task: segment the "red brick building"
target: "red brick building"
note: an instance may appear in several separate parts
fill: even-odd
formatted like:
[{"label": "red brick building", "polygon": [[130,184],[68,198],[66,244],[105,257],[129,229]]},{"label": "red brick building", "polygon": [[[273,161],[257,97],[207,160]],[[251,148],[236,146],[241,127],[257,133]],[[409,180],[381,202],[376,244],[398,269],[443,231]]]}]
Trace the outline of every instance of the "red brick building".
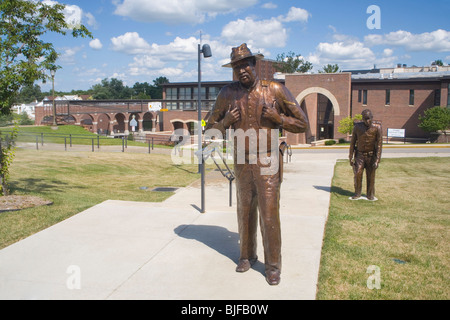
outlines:
[{"label": "red brick building", "polygon": [[450,72],[429,72],[425,73],[403,74],[391,75],[375,74],[371,76],[365,75],[352,75],[352,95],[351,104],[352,114],[356,114],[367,108],[371,110],[375,119],[382,121],[383,133],[386,137],[388,128],[392,128],[405,129],[405,135],[409,138],[426,138],[430,135],[418,127],[419,121],[419,115],[423,115],[424,111],[435,106],[441,106],[450,107],[449,91],[450,85]]},{"label": "red brick building", "polygon": [[[296,145],[324,139],[338,139],[347,137],[337,131],[340,119],[360,113],[365,109],[371,109],[375,119],[381,122],[383,129],[383,135],[387,136],[387,129],[405,129],[406,137],[427,139],[430,135],[418,128],[419,116],[427,109],[436,106],[450,107],[450,68],[399,68],[363,70],[329,74],[284,74],[276,80],[284,83],[294,96],[309,118],[310,128],[305,134],[294,134],[283,132],[289,144]],[[175,129],[184,128],[194,134],[198,117],[197,108],[198,82],[184,82],[182,83],[168,83],[163,86],[163,99],[158,101],[154,100],[94,101],[56,101],[57,116],[59,120],[84,126],[96,133],[122,133],[127,134],[133,130],[129,123],[134,119],[138,122],[134,130],[142,135],[160,134],[169,136]],[[201,92],[203,120],[207,117],[221,88],[231,81],[202,82]],[[35,124],[52,123],[52,105],[50,100],[41,107],[36,107]],[[263,60],[257,63],[259,78],[273,79],[274,69],[269,68],[273,61]],[[149,108],[150,103],[160,103],[165,111],[155,111]]]}]

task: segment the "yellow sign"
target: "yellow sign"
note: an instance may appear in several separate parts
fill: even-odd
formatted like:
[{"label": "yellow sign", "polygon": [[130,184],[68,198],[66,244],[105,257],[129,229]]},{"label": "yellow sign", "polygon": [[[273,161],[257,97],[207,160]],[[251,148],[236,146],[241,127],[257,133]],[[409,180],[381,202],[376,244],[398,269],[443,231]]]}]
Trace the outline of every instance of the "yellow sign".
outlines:
[{"label": "yellow sign", "polygon": [[168,111],[168,109],[160,109],[159,111],[163,112]]},{"label": "yellow sign", "polygon": [[206,124],[205,120],[202,120],[201,122],[201,126],[204,127],[206,126]]}]

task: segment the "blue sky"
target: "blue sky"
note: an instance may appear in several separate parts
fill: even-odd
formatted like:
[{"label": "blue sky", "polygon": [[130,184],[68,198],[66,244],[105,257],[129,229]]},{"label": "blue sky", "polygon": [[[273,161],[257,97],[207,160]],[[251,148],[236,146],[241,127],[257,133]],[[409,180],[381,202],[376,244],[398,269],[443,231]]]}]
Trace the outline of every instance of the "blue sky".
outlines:
[{"label": "blue sky", "polygon": [[[53,43],[60,55],[58,63],[63,68],[57,71],[55,82],[56,90],[88,89],[105,78],[118,78],[130,87],[136,82],[151,82],[159,76],[166,76],[171,82],[188,81],[197,81],[197,47],[202,33],[202,43],[209,43],[214,57],[202,59],[202,80],[231,80],[231,69],[220,67],[228,61],[231,48],[246,42],[253,52],[260,52],[270,59],[276,59],[277,54],[292,52],[300,54],[314,65],[313,73],[319,71],[324,65],[337,63],[342,70],[394,66],[398,63],[421,66],[428,65],[438,58],[450,64],[450,0],[413,1],[395,0],[306,0],[302,1],[238,0],[67,0],[58,0],[66,5],[66,20],[86,25],[95,39],[75,39],[69,36],[47,35],[44,39]],[[379,8],[379,20],[371,20],[375,11],[366,11],[373,4]],[[379,29],[369,29],[367,20],[373,23],[379,21]],[[41,85],[42,90],[49,90],[51,84]],[[55,3],[55,0],[40,0],[49,3]]]}]

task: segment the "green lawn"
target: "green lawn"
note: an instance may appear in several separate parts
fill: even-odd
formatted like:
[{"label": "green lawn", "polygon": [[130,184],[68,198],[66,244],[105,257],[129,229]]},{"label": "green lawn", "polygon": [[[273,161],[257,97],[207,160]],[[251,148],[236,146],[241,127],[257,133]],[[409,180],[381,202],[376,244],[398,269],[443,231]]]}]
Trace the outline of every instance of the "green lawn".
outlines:
[{"label": "green lawn", "polygon": [[[94,145],[100,144],[100,146],[105,145],[122,145],[122,139],[118,138],[112,138],[104,136],[100,136],[89,131],[80,126],[72,125],[60,125],[57,130],[53,130],[50,126],[19,126],[17,141],[20,142],[36,142],[37,138],[40,145],[43,138],[44,144],[47,143],[70,144],[70,139],[74,145],[92,145],[92,139],[94,139]],[[149,146],[145,142],[133,141],[128,139],[127,144],[131,146],[140,146],[145,147]],[[12,131],[13,127],[2,127],[0,130],[4,134]],[[161,142],[156,140],[153,143],[159,147],[168,147],[164,145],[157,145]]]},{"label": "green lawn", "polygon": [[[403,158],[401,159],[383,159],[377,172],[376,183],[376,202],[347,200],[353,193],[353,172],[347,161],[337,163],[332,184],[329,216],[326,227],[322,254],[317,299],[450,299],[450,233],[450,203],[449,199],[450,181],[450,158]],[[378,266],[380,273],[381,289],[369,289],[367,285],[368,277],[376,275],[371,271],[367,272],[368,266]]]},{"label": "green lawn", "polygon": [[[337,163],[331,189],[330,212],[326,227],[320,268],[317,299],[450,299],[449,203],[448,190],[450,190],[450,158],[402,158],[398,159],[383,159],[377,172],[376,195],[379,199],[375,202],[347,200],[353,193],[353,173],[347,161]],[[54,205],[0,213],[0,249],[48,227],[107,199],[153,202],[162,201],[173,194],[140,190],[141,185],[150,188],[158,186],[183,187],[199,178],[197,165],[174,165],[168,155],[150,154],[91,152],[57,152],[18,149],[10,171],[10,183],[12,194],[31,194],[53,201]],[[366,282],[372,274],[366,272],[370,265],[380,269],[381,289],[369,289]]]},{"label": "green lawn", "polygon": [[[174,165],[169,155],[153,154],[146,154],[93,152],[55,152],[17,149],[16,157],[10,169],[10,188],[12,194],[26,194],[35,195],[54,202],[54,205],[25,209],[20,211],[0,213],[0,248],[4,247],[65,219],[94,205],[109,199],[151,202],[163,201],[173,194],[172,192],[154,192],[148,190],[160,186],[184,187],[199,178],[198,165]],[[148,187],[147,191],[139,188],[143,186]]]}]

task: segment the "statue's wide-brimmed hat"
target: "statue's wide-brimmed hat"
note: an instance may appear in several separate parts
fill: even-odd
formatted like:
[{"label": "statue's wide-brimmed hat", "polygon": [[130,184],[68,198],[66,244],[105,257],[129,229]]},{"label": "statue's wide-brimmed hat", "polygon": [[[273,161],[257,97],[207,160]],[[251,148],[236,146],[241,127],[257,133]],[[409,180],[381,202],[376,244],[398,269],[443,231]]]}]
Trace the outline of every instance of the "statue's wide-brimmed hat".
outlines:
[{"label": "statue's wide-brimmed hat", "polygon": [[242,60],[253,57],[257,60],[263,59],[265,55],[258,53],[254,55],[247,46],[247,45],[248,44],[244,43],[238,47],[233,47],[232,50],[230,57],[231,61],[228,63],[222,66],[223,67],[232,67],[233,64],[241,60]]}]

